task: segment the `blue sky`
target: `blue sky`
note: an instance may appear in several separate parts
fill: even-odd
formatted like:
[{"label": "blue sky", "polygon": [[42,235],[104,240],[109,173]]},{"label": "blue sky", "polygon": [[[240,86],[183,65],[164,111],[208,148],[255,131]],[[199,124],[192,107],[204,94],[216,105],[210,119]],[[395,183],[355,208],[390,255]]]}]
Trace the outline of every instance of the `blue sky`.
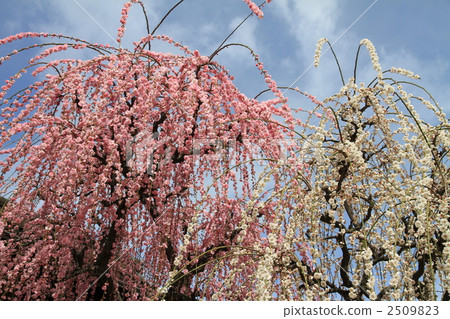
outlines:
[{"label": "blue sky", "polygon": [[[392,66],[410,69],[421,76],[419,83],[429,89],[448,115],[450,94],[450,21],[447,16],[450,11],[450,0],[423,1],[419,0],[274,0],[264,8],[265,18],[261,20],[252,16],[229,41],[243,43],[253,48],[279,85],[288,86],[299,80],[293,85],[320,98],[324,98],[338,91],[340,87],[339,75],[330,50],[323,55],[319,68],[309,68],[312,63],[317,40],[324,37],[335,43],[334,48],[343,69],[345,81],[352,75],[355,55],[360,39],[367,38],[373,42],[378,52],[383,69],[387,69]],[[115,38],[119,24],[120,12],[125,0],[77,0],[107,32],[103,30],[72,0],[22,0],[18,1],[3,1],[0,16],[0,38],[24,31],[52,32],[75,36],[93,42],[115,44],[108,34]],[[222,41],[250,12],[242,0],[185,0],[166,20],[157,33],[168,35],[204,55],[210,55]],[[242,48],[234,47],[224,50],[216,59],[235,76],[235,84],[251,98],[265,88],[264,80],[255,67],[252,57]],[[133,5],[123,46],[127,47],[146,33],[145,22],[139,6]],[[151,29],[155,26],[165,14],[179,0],[143,0],[149,15]],[[365,50],[363,50],[359,70],[359,81],[369,83],[374,75]],[[292,107],[307,107],[306,101],[291,97]],[[177,52],[166,46],[154,45],[152,49]],[[0,56],[10,53],[11,47],[0,47]],[[370,5],[369,9],[346,33],[345,31]],[[10,75],[1,70],[0,77],[1,82]],[[84,58],[83,54],[77,52],[74,56]],[[301,79],[297,78],[307,70]]]}]

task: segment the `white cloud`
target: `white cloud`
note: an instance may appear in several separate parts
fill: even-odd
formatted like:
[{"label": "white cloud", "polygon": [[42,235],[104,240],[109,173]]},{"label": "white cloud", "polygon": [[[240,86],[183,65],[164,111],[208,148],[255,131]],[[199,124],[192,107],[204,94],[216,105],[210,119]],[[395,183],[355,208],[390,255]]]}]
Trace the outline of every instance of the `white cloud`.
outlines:
[{"label": "white cloud", "polygon": [[[321,64],[318,69],[310,68],[313,62],[316,43],[319,39],[324,37],[328,39],[332,42],[338,38],[345,28],[340,24],[342,14],[338,0],[325,0],[321,1],[309,0],[302,1],[288,0],[279,0],[274,2],[274,10],[281,20],[286,22],[288,30],[295,42],[296,54],[297,59],[302,62],[296,64],[296,73],[291,75],[289,84],[297,80],[293,87],[297,86],[302,90],[306,91],[320,98],[323,98],[339,89],[340,78],[336,64],[330,52],[327,52],[321,60]],[[349,55],[342,51],[347,47],[345,38],[341,38],[339,41],[340,54],[339,55],[340,63],[342,63],[341,59]],[[299,79],[298,77],[307,70],[309,70]],[[328,47],[324,45],[324,51]]]},{"label": "white cloud", "polygon": [[289,32],[297,39],[298,45],[303,54],[312,54],[311,49],[320,38],[325,37],[331,40],[337,38],[338,27],[338,22],[341,14],[339,8],[337,0],[324,0],[320,1],[312,0],[299,1],[293,0],[279,0],[274,2],[274,9],[287,24],[289,28]]}]

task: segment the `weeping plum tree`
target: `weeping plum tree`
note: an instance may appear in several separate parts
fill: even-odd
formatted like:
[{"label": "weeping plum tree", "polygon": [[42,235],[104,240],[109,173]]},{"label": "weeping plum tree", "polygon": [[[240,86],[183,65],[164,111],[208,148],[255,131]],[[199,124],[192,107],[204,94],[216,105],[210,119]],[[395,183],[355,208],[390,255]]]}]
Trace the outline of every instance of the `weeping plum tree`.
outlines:
[{"label": "weeping plum tree", "polygon": [[[150,30],[131,50],[90,43],[64,35],[23,33],[0,40],[0,45],[35,38],[49,41],[13,51],[0,60],[2,64],[36,47],[41,51],[1,87],[1,190],[8,199],[0,214],[0,298],[8,300],[325,300],[428,300],[449,298],[450,246],[447,155],[449,144],[448,122],[438,105],[418,96],[409,95],[403,87],[414,83],[395,79],[382,71],[372,44],[366,39],[360,43],[368,48],[377,76],[371,84],[356,84],[356,69],[351,79],[345,84],[337,94],[321,102],[297,89],[287,88],[307,96],[312,103],[308,110],[291,110],[285,97],[252,50],[244,45],[253,56],[274,98],[262,101],[246,97],[235,86],[225,68],[212,60],[217,53],[231,44],[223,45],[208,58]],[[97,56],[89,60],[43,59],[66,50],[92,50]],[[420,102],[434,114],[439,124],[432,125],[420,120],[413,102]],[[165,41],[180,50],[180,55],[150,51],[153,41]],[[122,41],[130,5],[143,3],[133,0],[124,4],[117,42]],[[23,89],[16,89],[21,76],[30,69],[37,81]],[[262,19],[261,7],[245,0],[252,12]],[[406,70],[392,68],[389,72],[416,77]],[[301,122],[295,113],[305,112],[308,120]],[[317,63],[324,39],[318,42]]]},{"label": "weeping plum tree", "polygon": [[[258,153],[261,158],[275,159],[280,155],[279,147],[267,141],[282,139],[284,133],[273,120],[274,115],[293,121],[281,93],[260,64],[267,82],[276,95],[274,99],[262,102],[245,97],[232,83],[232,78],[222,66],[164,36],[147,35],[130,50],[91,43],[63,35],[27,32],[2,39],[0,44],[34,38],[51,40],[14,51],[1,59],[2,63],[32,48],[42,48],[41,52],[29,61],[29,65],[7,80],[1,91],[1,153],[4,158],[0,185],[4,192],[10,192],[9,201],[2,212],[1,229],[0,296],[4,299],[45,300],[129,300],[140,299],[192,300],[210,297],[223,285],[236,258],[242,263],[251,258],[257,264],[260,252],[254,249],[263,235],[271,232],[268,226],[275,215],[269,206],[258,210],[258,218],[247,220],[244,210],[252,189],[253,160]],[[43,63],[44,58],[65,50],[93,50],[99,54],[90,60],[58,59]],[[145,50],[155,40],[165,41],[182,51],[180,55]],[[39,79],[27,88],[11,93],[17,81],[28,69]],[[117,41],[122,42],[129,8],[134,3],[143,6],[140,1],[130,1],[124,5]],[[247,285],[246,280],[255,270],[250,262],[233,284]],[[228,146],[229,153],[219,153],[216,141]],[[253,291],[249,285],[236,298],[243,299]],[[256,151],[246,145],[260,146]],[[232,152],[234,161],[228,158]]]},{"label": "weeping plum tree", "polygon": [[[346,84],[338,62],[342,83],[340,91],[307,111],[308,120],[294,130],[297,137],[291,145],[296,155],[278,162],[278,167],[303,165],[303,175],[289,181],[265,203],[278,202],[280,209],[293,208],[273,230],[286,235],[265,250],[268,262],[259,264],[258,273],[266,274],[266,282],[260,280],[257,285],[264,285],[265,299],[273,298],[272,291],[277,279],[281,280],[282,294],[276,294],[282,299],[334,300],[450,300],[450,232],[448,155],[450,144],[449,124],[445,114],[427,91],[415,82],[420,77],[405,69],[393,68],[383,72],[373,44],[364,38],[357,51],[354,72]],[[294,263],[283,256],[283,248],[291,246],[291,238],[302,237],[311,257],[310,263]],[[367,47],[376,77],[368,84],[356,82],[358,61],[361,47]],[[328,41],[322,38],[318,43],[315,62],[318,67],[322,47]],[[421,119],[417,110],[421,107],[421,114],[427,114],[435,124],[431,124]],[[409,81],[394,79],[399,75],[413,79]],[[407,92],[407,88],[416,88],[417,96]]]}]

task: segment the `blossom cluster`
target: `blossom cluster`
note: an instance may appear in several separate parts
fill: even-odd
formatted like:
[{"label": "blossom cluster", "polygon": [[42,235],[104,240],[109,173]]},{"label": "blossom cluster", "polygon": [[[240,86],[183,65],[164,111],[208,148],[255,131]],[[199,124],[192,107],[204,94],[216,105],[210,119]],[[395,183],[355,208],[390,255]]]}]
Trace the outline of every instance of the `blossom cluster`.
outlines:
[{"label": "blossom cluster", "polygon": [[265,5],[267,2],[267,4],[271,2],[273,0],[269,0],[265,1],[263,5],[259,6],[256,5],[253,1],[249,0],[243,0],[248,6],[253,13],[259,18],[262,19],[264,16],[264,14],[260,8],[261,7]]},{"label": "blossom cluster", "polygon": [[420,76],[411,71],[401,68],[399,68],[391,67],[390,71],[391,73],[395,73],[403,75],[414,79],[420,79]]}]

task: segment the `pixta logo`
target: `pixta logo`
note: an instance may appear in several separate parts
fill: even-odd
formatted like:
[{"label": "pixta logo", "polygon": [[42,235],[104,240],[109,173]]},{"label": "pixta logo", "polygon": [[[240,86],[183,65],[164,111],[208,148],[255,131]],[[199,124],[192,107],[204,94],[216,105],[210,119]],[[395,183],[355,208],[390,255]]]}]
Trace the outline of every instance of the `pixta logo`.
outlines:
[{"label": "pixta logo", "polygon": [[127,142],[126,149],[126,160],[128,167],[135,171],[148,174],[153,177],[158,170],[160,170],[169,163],[181,162],[180,158],[191,157],[190,161],[194,166],[205,165],[212,165],[222,163],[227,163],[229,167],[238,163],[242,163],[243,157],[248,162],[258,163],[261,165],[269,159],[275,158],[282,163],[291,157],[290,151],[298,141],[297,139],[256,139],[252,140],[248,139],[225,139],[221,138],[203,139],[193,139],[189,146],[177,144],[170,136],[163,136],[158,132],[153,132],[150,130],[145,130],[136,135],[134,138]]},{"label": "pixta logo", "polygon": [[133,137],[133,139],[129,140],[126,145],[126,161],[127,165],[131,170],[142,173],[146,173],[153,177],[158,169],[170,160],[172,149],[169,136],[161,137],[159,132],[154,132],[150,130],[144,130]]}]

